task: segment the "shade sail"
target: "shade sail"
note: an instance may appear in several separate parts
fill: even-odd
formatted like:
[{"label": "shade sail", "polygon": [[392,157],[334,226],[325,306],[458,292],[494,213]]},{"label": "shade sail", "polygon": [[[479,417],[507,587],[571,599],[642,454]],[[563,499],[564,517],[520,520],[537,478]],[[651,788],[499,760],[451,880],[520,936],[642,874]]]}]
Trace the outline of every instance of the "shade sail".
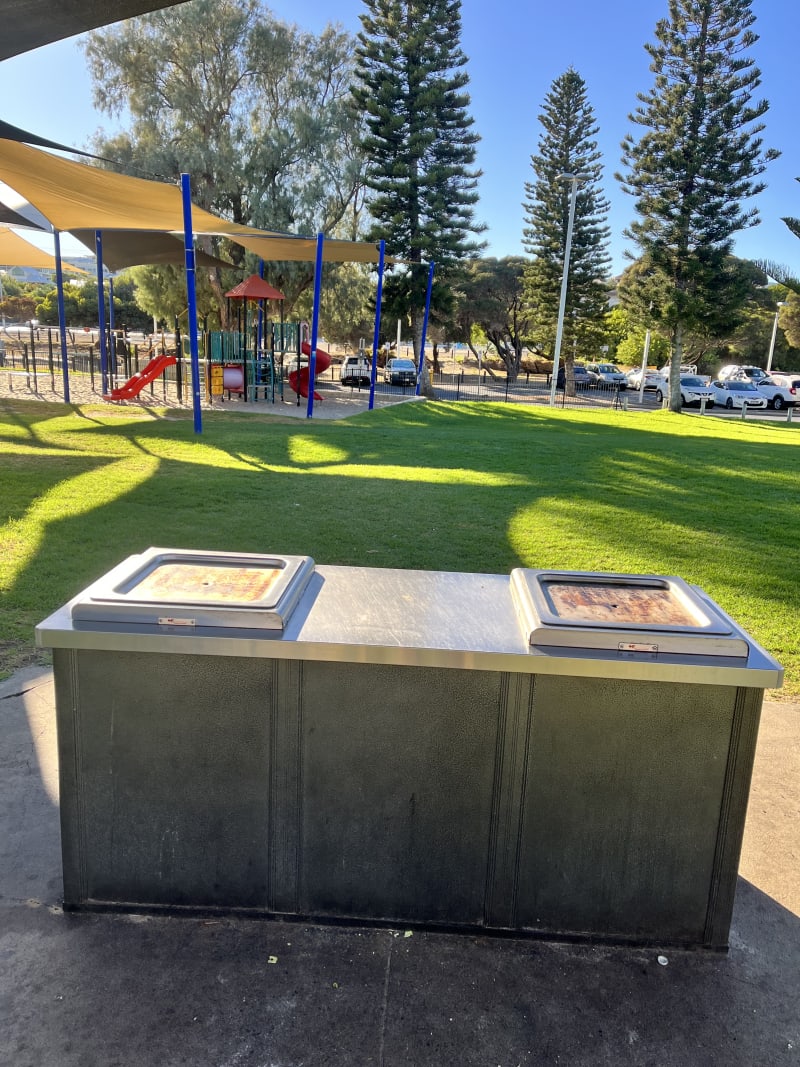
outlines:
[{"label": "shade sail", "polygon": [[[97,230],[146,231],[177,234],[183,232],[183,204],[180,190],[177,185],[128,176],[62,158],[13,140],[0,138],[0,179],[36,208],[60,231]],[[192,207],[193,233],[226,236],[264,259],[275,261],[289,260],[315,261],[317,239],[270,232],[224,220],[201,208]],[[379,257],[375,243],[325,240],[324,253],[325,261],[376,263]]]},{"label": "shade sail", "polygon": [[53,42],[61,40],[101,26],[156,10],[177,5],[157,0],[58,0],[57,4],[49,0],[0,0],[0,23],[2,30],[0,37],[0,60],[12,57]]},{"label": "shade sail", "polygon": [[31,228],[41,231],[45,228],[40,226],[28,219],[17,211],[0,201],[0,223],[8,225]]},{"label": "shade sail", "polygon": [[226,298],[246,300],[263,300],[267,299],[278,300],[285,300],[284,294],[270,285],[256,274],[252,274],[246,279],[231,290],[224,294]]},{"label": "shade sail", "polygon": [[[119,271],[131,266],[146,264],[172,264],[179,265],[185,262],[184,242],[171,234],[148,231],[107,230],[102,232],[102,249],[104,265],[111,271]],[[195,253],[195,265],[201,267],[231,268],[231,264],[196,248]],[[77,229],[69,232],[94,254],[96,250],[95,230]]]},{"label": "shade sail", "polygon": [[[53,256],[35,246],[16,233],[7,226],[0,224],[0,266],[7,267],[27,267],[52,270],[56,270],[56,262]],[[88,273],[63,261],[62,266],[65,271],[72,271],[83,274]]]},{"label": "shade sail", "polygon": [[[183,207],[180,189],[176,185],[132,177],[65,159],[12,140],[0,139],[0,178],[44,214],[55,228],[62,231],[84,228],[94,230],[114,229],[177,232],[183,230]],[[210,225],[214,232],[227,232],[238,227],[196,207],[192,213],[196,230],[204,232]]]},{"label": "shade sail", "polygon": [[[231,237],[236,242],[266,261],[314,261],[316,254],[316,239],[307,237],[272,236],[268,235],[260,236],[244,232]],[[333,239],[326,239],[323,248],[323,260],[327,262],[348,262],[377,263],[379,259],[378,245],[367,242],[355,242]],[[393,257],[385,256],[386,264],[397,262]]]}]

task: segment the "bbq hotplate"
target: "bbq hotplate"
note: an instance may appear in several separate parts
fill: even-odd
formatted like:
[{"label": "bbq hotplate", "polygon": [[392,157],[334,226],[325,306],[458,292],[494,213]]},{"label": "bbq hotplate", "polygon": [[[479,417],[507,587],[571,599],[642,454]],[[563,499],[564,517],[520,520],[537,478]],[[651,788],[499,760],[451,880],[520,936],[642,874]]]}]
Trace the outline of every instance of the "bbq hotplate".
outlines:
[{"label": "bbq hotplate", "polygon": [[696,588],[677,577],[517,569],[511,574],[512,594],[529,645],[603,649],[627,653],[747,657],[750,646],[733,623]]},{"label": "bbq hotplate", "polygon": [[314,561],[309,557],[207,552],[188,550],[151,548],[141,555],[130,557],[88,589],[72,604],[71,612],[75,624],[127,624],[171,629],[212,627],[216,629],[281,630],[314,570]]}]

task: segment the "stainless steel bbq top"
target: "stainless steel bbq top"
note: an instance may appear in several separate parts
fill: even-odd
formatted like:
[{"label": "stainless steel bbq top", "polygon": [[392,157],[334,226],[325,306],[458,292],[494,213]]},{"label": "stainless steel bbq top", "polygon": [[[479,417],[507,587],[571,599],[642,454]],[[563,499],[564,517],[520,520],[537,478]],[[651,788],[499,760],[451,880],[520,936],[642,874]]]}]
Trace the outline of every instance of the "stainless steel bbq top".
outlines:
[{"label": "stainless steel bbq top", "polygon": [[696,588],[677,577],[516,569],[511,575],[512,593],[529,645],[601,649],[626,653],[734,657],[747,658],[750,645],[731,621]]},{"label": "stainless steel bbq top", "polygon": [[267,556],[243,553],[220,553],[173,549],[151,548],[139,556],[131,557],[90,587],[72,603],[71,614],[76,626],[119,623],[170,630],[212,627],[216,628],[281,630],[314,570],[313,560],[304,556]]},{"label": "stainless steel bbq top", "polygon": [[699,589],[674,578],[522,570],[505,575],[315,565],[308,557],[266,556],[153,549],[127,560],[47,618],[35,630],[41,647],[380,664],[648,680],[773,687],[782,684],[782,667]]}]

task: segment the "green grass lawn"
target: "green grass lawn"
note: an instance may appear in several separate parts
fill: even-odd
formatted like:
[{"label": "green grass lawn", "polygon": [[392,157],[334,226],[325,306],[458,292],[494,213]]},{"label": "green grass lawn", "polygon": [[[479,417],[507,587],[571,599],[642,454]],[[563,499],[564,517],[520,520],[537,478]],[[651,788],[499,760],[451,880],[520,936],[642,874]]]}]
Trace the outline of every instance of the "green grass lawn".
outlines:
[{"label": "green grass lawn", "polygon": [[86,407],[79,410],[27,401],[0,401],[0,670],[6,673],[33,658],[33,625],[125,556],[151,546],[311,554],[319,563],[506,573],[516,565],[678,575],[700,585],[778,659],[787,669],[786,695],[800,696],[798,577],[800,563],[800,424],[744,422],[686,415],[532,409],[505,405],[406,404],[336,422],[284,420],[259,415],[215,413],[205,418],[203,436],[195,437],[189,413]]}]

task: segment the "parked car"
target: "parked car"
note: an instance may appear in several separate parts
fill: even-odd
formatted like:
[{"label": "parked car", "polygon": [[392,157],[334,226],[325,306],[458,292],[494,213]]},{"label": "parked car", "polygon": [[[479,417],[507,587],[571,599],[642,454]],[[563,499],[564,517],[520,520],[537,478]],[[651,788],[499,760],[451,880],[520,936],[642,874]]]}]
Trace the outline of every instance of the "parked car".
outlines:
[{"label": "parked car", "polygon": [[800,402],[800,372],[788,372],[772,371],[771,378],[785,388],[787,388],[792,396],[797,398],[796,402]]},{"label": "parked car", "polygon": [[[644,390],[650,390],[663,389],[667,381],[661,373],[662,372],[646,369],[645,374]],[[630,388],[639,389],[641,388],[642,375],[641,368],[637,368],[628,372],[627,381]]]},{"label": "parked car", "polygon": [[[705,400],[707,409],[713,407],[715,402],[715,394],[702,378],[696,375],[680,375],[680,393],[682,405],[689,406],[695,405],[702,406],[702,401]],[[657,393],[657,399],[662,402],[663,396]]]},{"label": "parked car", "polygon": [[340,382],[345,385],[362,385],[369,386],[371,382],[371,363],[363,356],[355,354],[345,358],[340,367]]},{"label": "parked car", "polygon": [[417,371],[413,360],[407,358],[397,357],[388,360],[384,371],[384,382],[394,385],[411,385],[416,383]]},{"label": "parked car", "polygon": [[743,380],[749,380],[757,385],[768,376],[765,370],[760,367],[754,366],[741,366],[739,373],[736,377]]},{"label": "parked car", "polygon": [[759,381],[767,376],[766,372],[760,367],[749,365],[728,365],[721,368],[716,378],[722,381],[734,379],[743,380],[748,380],[758,384]]},{"label": "parked car", "polygon": [[796,385],[789,384],[783,376],[778,375],[764,378],[757,384],[758,391],[767,399],[768,406],[776,410],[780,410],[786,407],[793,406],[800,402],[800,375],[795,376],[796,380]]},{"label": "parked car", "polygon": [[750,381],[738,379],[728,379],[723,381],[719,380],[711,382],[711,388],[714,393],[715,402],[729,409],[736,408],[767,408],[767,399],[759,391],[757,387]]},{"label": "parked car", "polygon": [[741,370],[742,369],[740,365],[727,365],[722,367],[721,367],[717,374],[716,381],[724,381],[738,377]]},{"label": "parked car", "polygon": [[627,388],[627,379],[625,374],[615,365],[611,363],[591,363],[586,366],[587,371],[592,378],[596,386],[601,387],[617,387],[622,390]]},{"label": "parked car", "polygon": [[590,375],[585,365],[580,363],[573,363],[573,375],[576,388],[587,388],[593,384],[593,379]]}]

